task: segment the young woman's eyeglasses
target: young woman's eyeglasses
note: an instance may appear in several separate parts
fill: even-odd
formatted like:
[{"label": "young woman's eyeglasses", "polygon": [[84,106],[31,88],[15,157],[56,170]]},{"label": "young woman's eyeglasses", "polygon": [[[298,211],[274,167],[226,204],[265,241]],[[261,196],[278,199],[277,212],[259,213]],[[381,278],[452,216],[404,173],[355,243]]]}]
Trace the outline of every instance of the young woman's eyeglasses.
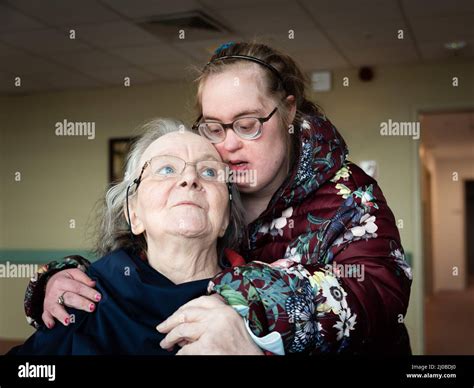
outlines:
[{"label": "young woman's eyeglasses", "polygon": [[202,115],[196,121],[192,128],[199,131],[201,135],[209,140],[213,143],[219,143],[225,140],[227,131],[228,128],[233,129],[236,134],[243,139],[248,140],[254,140],[260,137],[262,133],[263,124],[269,120],[279,108],[275,107],[275,109],[267,116],[263,118],[251,117],[244,117],[227,124],[209,121],[200,122]]}]

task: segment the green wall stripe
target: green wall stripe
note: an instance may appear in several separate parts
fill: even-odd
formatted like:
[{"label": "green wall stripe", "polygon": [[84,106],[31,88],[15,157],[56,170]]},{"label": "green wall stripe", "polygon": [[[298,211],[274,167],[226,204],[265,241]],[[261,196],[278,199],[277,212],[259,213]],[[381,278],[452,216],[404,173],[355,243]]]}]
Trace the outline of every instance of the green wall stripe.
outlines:
[{"label": "green wall stripe", "polygon": [[8,261],[12,263],[27,264],[44,264],[54,260],[58,260],[69,255],[80,255],[91,261],[95,261],[95,258],[91,251],[87,251],[78,249],[45,250],[33,250],[11,249],[0,249],[0,263],[5,263]]}]

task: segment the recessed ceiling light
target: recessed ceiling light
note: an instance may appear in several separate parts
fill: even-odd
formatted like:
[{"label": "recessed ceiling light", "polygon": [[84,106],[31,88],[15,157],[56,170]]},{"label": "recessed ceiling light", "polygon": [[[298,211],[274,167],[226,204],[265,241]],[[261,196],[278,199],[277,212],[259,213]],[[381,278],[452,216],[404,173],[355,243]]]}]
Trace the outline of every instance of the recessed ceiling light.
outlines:
[{"label": "recessed ceiling light", "polygon": [[444,44],[444,47],[449,50],[459,50],[465,47],[466,46],[466,42],[464,41],[451,41],[453,42],[448,42]]}]

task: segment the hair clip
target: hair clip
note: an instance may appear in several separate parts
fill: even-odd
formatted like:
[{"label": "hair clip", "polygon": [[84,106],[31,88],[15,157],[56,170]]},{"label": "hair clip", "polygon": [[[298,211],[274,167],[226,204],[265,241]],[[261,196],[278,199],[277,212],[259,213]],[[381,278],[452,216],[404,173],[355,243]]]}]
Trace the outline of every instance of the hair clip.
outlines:
[{"label": "hair clip", "polygon": [[214,54],[219,54],[221,51],[226,49],[236,44],[234,43],[236,42],[228,42],[221,44],[214,52]]}]

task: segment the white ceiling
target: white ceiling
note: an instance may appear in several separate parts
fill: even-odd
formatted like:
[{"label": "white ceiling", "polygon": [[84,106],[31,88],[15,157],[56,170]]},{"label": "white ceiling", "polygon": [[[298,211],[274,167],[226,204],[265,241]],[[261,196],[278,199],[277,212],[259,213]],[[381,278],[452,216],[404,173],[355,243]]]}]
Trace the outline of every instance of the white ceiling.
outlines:
[{"label": "white ceiling", "polygon": [[[463,58],[474,58],[474,0],[302,0],[294,1],[272,0],[74,0],[0,0],[0,94],[8,94],[76,88],[102,87],[123,84],[124,77],[130,77],[133,84],[166,80],[179,80],[187,77],[190,65],[202,66],[216,47],[225,41],[259,38],[284,50],[295,57],[305,71],[350,67],[448,60],[455,55],[443,48],[445,42],[464,39],[468,45],[455,56]],[[185,40],[169,39],[151,34],[140,27],[138,23],[160,15],[200,9],[228,28],[229,32],[209,39],[197,39],[190,30]],[[15,76],[21,76],[22,88],[14,87]],[[397,32],[404,29],[405,40],[397,40]],[[76,40],[69,39],[69,29],[75,29]],[[289,29],[295,30],[295,39],[288,39]]]}]

